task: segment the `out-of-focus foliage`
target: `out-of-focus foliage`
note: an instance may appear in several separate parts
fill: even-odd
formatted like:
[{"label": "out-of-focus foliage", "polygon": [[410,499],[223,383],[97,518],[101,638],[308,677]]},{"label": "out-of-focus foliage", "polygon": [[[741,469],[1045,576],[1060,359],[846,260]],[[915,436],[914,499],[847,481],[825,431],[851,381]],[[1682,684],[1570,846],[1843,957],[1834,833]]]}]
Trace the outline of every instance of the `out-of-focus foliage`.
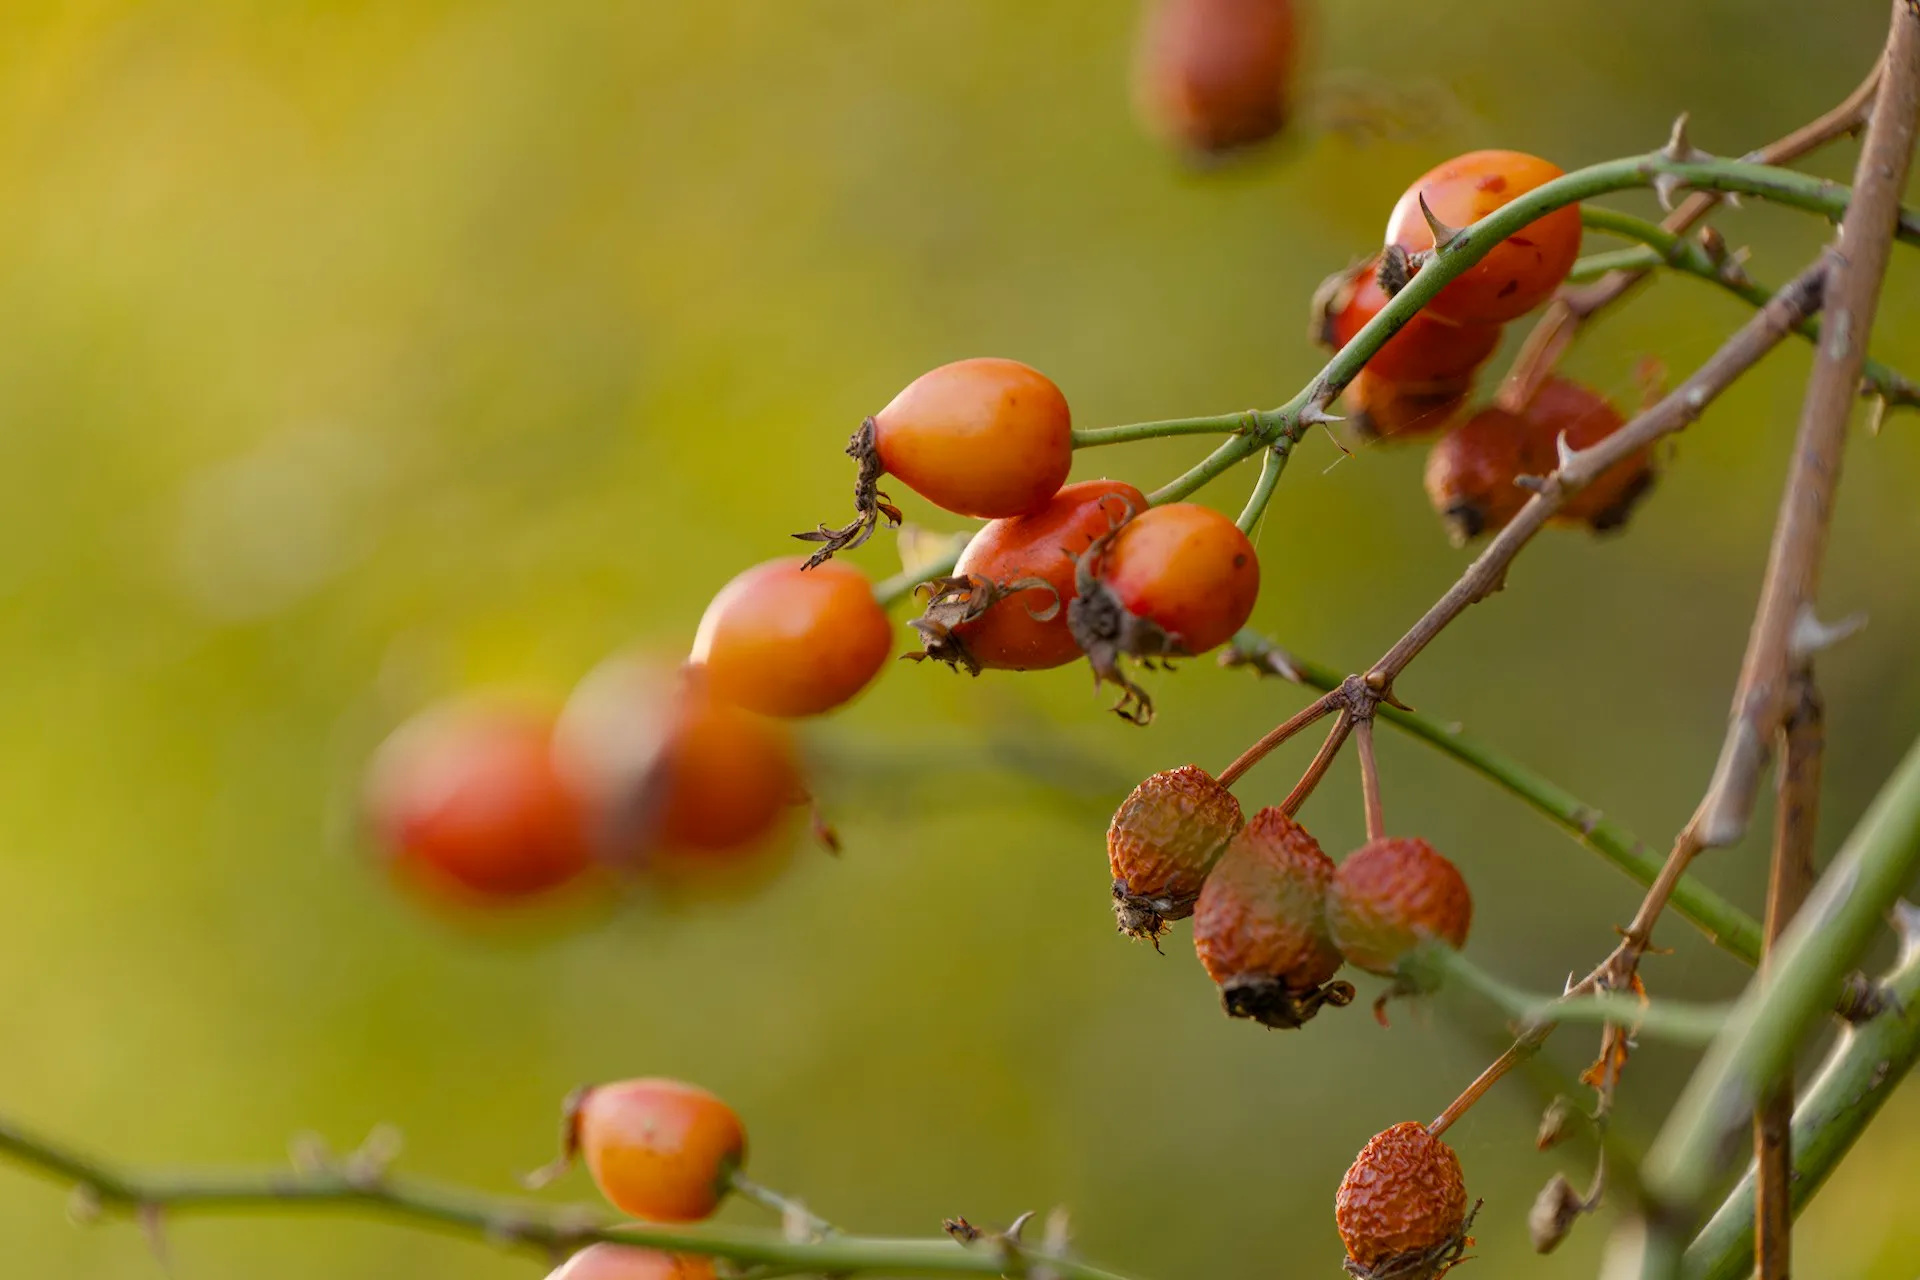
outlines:
[{"label": "out-of-focus foliage", "polygon": [[[563,928],[476,934],[418,912],[357,857],[349,808],[357,764],[385,727],[437,695],[496,681],[559,694],[605,652],[635,640],[682,646],[712,588],[847,503],[846,432],[921,369],[964,354],[1012,354],[1051,373],[1088,425],[1281,403],[1317,365],[1301,331],[1312,284],[1371,245],[1403,183],[1454,149],[1516,145],[1572,165],[1652,145],[1684,107],[1703,146],[1737,154],[1824,108],[1850,88],[1878,45],[1881,5],[1596,3],[1328,4],[1314,62],[1450,108],[1423,134],[1370,144],[1307,134],[1241,168],[1189,174],[1140,137],[1127,112],[1128,7],[1017,0],[922,3],[94,3],[12,5],[0,78],[0,1109],[134,1160],[276,1162],[296,1129],[351,1143],[379,1120],[405,1128],[408,1168],[501,1189],[547,1155],[559,1096],[584,1079],[673,1072],[720,1090],[750,1119],[755,1172],[860,1229],[926,1233],[947,1213],[989,1222],[1064,1200],[1090,1253],[1162,1280],[1333,1272],[1332,1188],[1367,1135],[1438,1111],[1500,1043],[1497,1022],[1469,1004],[1400,1009],[1387,1033],[1356,1007],[1285,1035],[1223,1020],[1179,930],[1163,958],[1112,934],[1099,838],[1112,803],[1144,772],[1193,760],[1216,769],[1301,697],[1198,662],[1155,682],[1162,721],[1144,733],[1107,717],[1083,670],[972,680],[907,665],[813,737],[846,856],[808,855],[759,895],[705,905],[640,903]],[[1659,843],[1682,821],[1708,772],[1756,587],[1807,353],[1786,348],[1679,442],[1670,471],[1625,538],[1551,537],[1410,672],[1400,691],[1423,709],[1461,717]],[[1260,537],[1267,588],[1255,620],[1304,652],[1349,667],[1375,656],[1463,567],[1423,504],[1417,450],[1340,455],[1318,438],[1302,447]],[[1830,660],[1829,847],[1919,724],[1920,423],[1900,417],[1852,450],[1824,599],[1873,623]],[[1428,837],[1466,870],[1478,898],[1475,957],[1542,990],[1604,952],[1634,888],[1455,766],[1390,735],[1381,741],[1390,825]],[[171,1234],[179,1277],[537,1277],[539,1263],[377,1223],[254,1219],[181,1223]],[[1909,1090],[1827,1191],[1802,1236],[1809,1274],[1911,1277],[1920,1240],[1903,1196],[1920,1176],[1920,1100]],[[1589,1275],[1602,1231],[1587,1225],[1551,1260],[1527,1255],[1524,1209],[1550,1173],[1586,1157],[1532,1151],[1536,1096],[1513,1082],[1453,1133],[1484,1212],[1475,1230],[1487,1275]],[[0,1167],[0,1273],[111,1280],[160,1274],[134,1230],[70,1228],[58,1193]],[[1744,313],[1692,281],[1668,281],[1605,320],[1571,367],[1625,399],[1646,351],[1683,373]],[[1785,279],[1823,233],[1799,215],[1752,207],[1723,221],[1764,279]],[[1739,970],[1672,923],[1647,974],[1655,994],[1726,995]],[[1920,268],[1908,254],[1888,287],[1877,350],[1920,371]],[[1082,457],[1077,472],[1159,484],[1204,447],[1190,439]],[[1649,1046],[1626,1078],[1624,1129],[1649,1132],[1686,1061]],[[1346,761],[1304,815],[1334,852],[1358,841],[1361,815]],[[1753,905],[1763,832],[1703,873]],[[1244,794],[1277,798],[1306,747],[1261,766]],[[1592,1040],[1569,1032],[1552,1060],[1576,1069]],[[1250,472],[1207,496],[1237,506]],[[857,560],[891,571],[885,539]]]}]

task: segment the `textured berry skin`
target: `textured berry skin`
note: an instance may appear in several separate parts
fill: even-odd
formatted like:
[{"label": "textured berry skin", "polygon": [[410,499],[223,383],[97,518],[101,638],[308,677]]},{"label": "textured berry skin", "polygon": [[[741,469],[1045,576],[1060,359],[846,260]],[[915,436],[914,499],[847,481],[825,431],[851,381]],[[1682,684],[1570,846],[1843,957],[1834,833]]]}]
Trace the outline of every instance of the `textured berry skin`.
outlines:
[{"label": "textured berry skin", "polygon": [[707,1258],[690,1255],[670,1255],[650,1250],[602,1242],[591,1245],[575,1254],[549,1275],[548,1280],[714,1280],[716,1273],[712,1262]]},{"label": "textured berry skin", "polygon": [[1194,941],[1197,957],[1220,989],[1229,1015],[1251,1017],[1271,1026],[1296,1027],[1312,1016],[1322,1002],[1347,1003],[1353,992],[1344,984],[1331,984],[1341,991],[1323,990],[1343,962],[1327,933],[1323,912],[1324,895],[1336,868],[1309,832],[1273,807],[1261,811],[1230,841],[1205,882],[1194,909]]},{"label": "textured berry skin", "polygon": [[[928,642],[929,655],[977,669],[1042,670],[1069,664],[1083,656],[1067,622],[1067,606],[1076,594],[1076,560],[1096,539],[1147,506],[1145,496],[1131,484],[1103,479],[1064,486],[1038,513],[990,522],[973,537],[956,565],[954,577],[1004,587],[1035,579],[1044,580],[1053,590],[1033,585],[998,596],[979,613],[947,628],[929,613],[928,626],[916,625]],[[937,641],[958,645],[951,653],[940,651]]]},{"label": "textured berry skin", "polygon": [[1070,408],[1060,389],[1040,372],[1016,360],[977,357],[938,367],[914,380],[874,417],[874,444],[885,470],[943,509],[984,519],[1017,516],[1039,511],[1064,484],[1072,463]]},{"label": "textured berry skin", "polygon": [[[1415,386],[1449,380],[1460,381],[1487,361],[1500,342],[1502,330],[1498,324],[1459,324],[1440,318],[1430,307],[1417,313],[1367,361],[1366,371],[1389,383]],[[1377,258],[1351,270],[1338,273],[1324,281],[1314,298],[1314,339],[1329,351],[1339,351],[1389,303],[1390,296],[1377,280]]]},{"label": "textured berry skin", "polygon": [[1151,776],[1136,787],[1114,814],[1107,836],[1115,914],[1122,933],[1156,940],[1168,921],[1191,915],[1209,871],[1227,843],[1242,827],[1243,817],[1239,802],[1229,790],[1197,766],[1187,765]]},{"label": "textured berry skin", "polygon": [[1352,963],[1371,972],[1391,975],[1407,953],[1428,940],[1441,941],[1457,950],[1465,944],[1472,920],[1472,899],[1465,881],[1456,867],[1422,839],[1389,836],[1365,844],[1339,864],[1326,895],[1326,921],[1332,940]]},{"label": "textured berry skin", "polygon": [[396,730],[376,752],[367,773],[366,803],[371,825],[399,871],[428,889],[491,905],[541,895],[574,879],[591,865],[586,800],[556,766],[552,751],[553,717],[531,709],[474,702],[449,704],[420,714]]},{"label": "textured berry skin", "polygon": [[[1557,439],[1564,433],[1567,445],[1576,451],[1590,448],[1624,426],[1623,416],[1603,395],[1567,378],[1553,377],[1543,381],[1523,414],[1529,430],[1537,435],[1540,451],[1557,460]],[[1654,479],[1650,448],[1642,447],[1613,465],[1566,501],[1554,518],[1555,523],[1587,525],[1599,532],[1621,527]]]},{"label": "textured berry skin", "polygon": [[1428,454],[1424,487],[1457,546],[1507,525],[1533,495],[1515,482],[1519,476],[1544,475],[1554,468],[1554,455],[1541,449],[1542,440],[1521,418],[1494,406],[1481,410],[1435,443]]},{"label": "textured berry skin", "polygon": [[1370,1139],[1342,1180],[1336,1196],[1336,1223],[1349,1257],[1348,1271],[1361,1278],[1422,1280],[1442,1274],[1460,1255],[1467,1218],[1467,1195],[1456,1153],[1417,1122],[1402,1122]]},{"label": "textured berry skin", "polygon": [[1474,375],[1471,371],[1455,377],[1418,385],[1400,385],[1379,376],[1370,367],[1361,371],[1342,393],[1348,426],[1356,435],[1365,440],[1382,439],[1411,440],[1435,436],[1457,421],[1473,390]]},{"label": "textured berry skin", "polygon": [[1246,624],[1257,598],[1261,579],[1258,558],[1250,541],[1227,516],[1198,504],[1176,503],[1144,511],[1119,531],[1108,550],[1101,577],[1123,608],[1137,617],[1154,624],[1176,640],[1180,652],[1195,657],[1219,646]]},{"label": "textured berry skin", "polygon": [[[1438,316],[1461,324],[1498,324],[1518,318],[1545,301],[1564,280],[1578,255],[1582,230],[1578,207],[1572,204],[1547,214],[1493,247],[1483,258],[1447,284],[1426,307]],[[1457,229],[1479,220],[1518,197],[1564,174],[1562,170],[1548,161],[1521,152],[1492,150],[1469,152],[1445,162],[1421,177],[1403,194],[1390,216],[1385,242],[1415,253],[1433,249],[1433,235],[1418,205],[1422,195],[1438,220]]]},{"label": "textured berry skin", "polygon": [[737,1114],[718,1097],[692,1084],[651,1077],[591,1087],[571,1102],[571,1145],[577,1147],[599,1189],[614,1206],[630,1216],[661,1222],[692,1222],[711,1216],[728,1189],[728,1177],[745,1159],[745,1130]]},{"label": "textured berry skin", "polygon": [[870,683],[888,659],[893,630],[866,577],[851,566],[829,562],[805,571],[802,558],[767,561],[736,576],[714,598],[700,621],[689,660],[704,667],[716,695],[754,712],[777,717],[815,716],[848,702]]},{"label": "textured berry skin", "polygon": [[1185,151],[1201,156],[1216,155],[1262,142],[1281,132],[1289,116],[1301,35],[1294,0],[1148,0],[1139,28],[1134,65],[1134,100],[1137,113],[1150,132]]}]

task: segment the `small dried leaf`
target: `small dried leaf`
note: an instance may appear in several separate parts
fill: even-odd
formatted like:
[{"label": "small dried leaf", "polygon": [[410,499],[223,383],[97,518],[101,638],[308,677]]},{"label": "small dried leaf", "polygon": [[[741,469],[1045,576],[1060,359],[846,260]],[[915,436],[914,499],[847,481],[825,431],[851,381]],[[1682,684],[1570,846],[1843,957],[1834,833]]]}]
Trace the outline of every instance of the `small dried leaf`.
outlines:
[{"label": "small dried leaf", "polygon": [[1539,1254],[1551,1253],[1564,1239],[1573,1225],[1588,1207],[1564,1176],[1556,1173],[1538,1195],[1528,1215],[1528,1227],[1533,1246]]}]

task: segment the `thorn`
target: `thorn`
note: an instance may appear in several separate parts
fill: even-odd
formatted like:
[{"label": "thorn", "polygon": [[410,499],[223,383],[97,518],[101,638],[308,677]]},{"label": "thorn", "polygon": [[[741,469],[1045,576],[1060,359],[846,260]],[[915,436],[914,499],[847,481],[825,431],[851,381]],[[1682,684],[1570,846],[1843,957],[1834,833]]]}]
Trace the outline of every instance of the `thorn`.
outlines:
[{"label": "thorn", "polygon": [[310,1131],[302,1131],[294,1135],[289,1141],[289,1159],[296,1171],[309,1174],[327,1171],[334,1167],[335,1159],[330,1147],[321,1136]]},{"label": "thorn", "polygon": [[1022,1232],[1026,1226],[1036,1215],[1035,1211],[1023,1211],[1002,1234],[1005,1239],[1016,1244],[1020,1242]]},{"label": "thorn", "polygon": [[362,1190],[373,1190],[383,1181],[393,1162],[397,1159],[404,1147],[404,1137],[397,1127],[384,1123],[375,1126],[358,1149],[348,1156],[343,1165],[343,1175],[350,1184]]},{"label": "thorn", "polygon": [[1570,445],[1566,432],[1562,431],[1556,437],[1556,450],[1558,469],[1564,473],[1574,462],[1578,456],[1578,452]]},{"label": "thorn", "polygon": [[1515,477],[1513,481],[1515,485],[1535,494],[1543,493],[1547,486],[1547,478],[1533,475],[1521,475]]},{"label": "thorn", "polygon": [[1893,926],[1900,939],[1903,955],[1909,955],[1920,948],[1920,908],[1903,898],[1896,901],[1891,910]]},{"label": "thorn", "polygon": [[1790,652],[1797,661],[1804,661],[1848,638],[1862,629],[1869,621],[1864,613],[1852,614],[1831,625],[1820,622],[1811,605],[1804,605],[1795,621],[1789,642]]},{"label": "thorn", "polygon": [[1326,412],[1326,402],[1314,401],[1307,404],[1300,412],[1297,419],[1300,423],[1311,426],[1346,421],[1345,417],[1333,415]]},{"label": "thorn", "polygon": [[1682,112],[1675,119],[1667,142],[1659,154],[1673,163],[1696,163],[1710,161],[1716,158],[1693,145],[1689,136],[1690,113]]},{"label": "thorn", "polygon": [[1418,205],[1433,238],[1433,252],[1437,255],[1443,253],[1453,246],[1462,234],[1462,230],[1451,226],[1438,218],[1429,206],[1423,191],[1417,195]]},{"label": "thorn", "polygon": [[104,1207],[100,1191],[90,1183],[78,1183],[72,1189],[67,1200],[66,1211],[70,1222],[77,1226],[91,1225],[103,1216]]},{"label": "thorn", "polygon": [[1869,436],[1876,437],[1880,434],[1890,408],[1890,402],[1884,394],[1875,394],[1870,398],[1866,426]]},{"label": "thorn", "polygon": [[173,1274],[164,1228],[164,1209],[158,1204],[142,1204],[136,1212],[136,1219],[150,1251],[163,1272]]}]

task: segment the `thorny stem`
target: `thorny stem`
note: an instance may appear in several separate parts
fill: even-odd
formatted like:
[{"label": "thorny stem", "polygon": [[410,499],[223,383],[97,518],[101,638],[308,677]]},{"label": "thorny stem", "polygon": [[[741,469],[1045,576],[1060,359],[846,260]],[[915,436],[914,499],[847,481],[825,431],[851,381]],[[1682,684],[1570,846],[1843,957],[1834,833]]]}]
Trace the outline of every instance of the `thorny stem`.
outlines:
[{"label": "thorny stem", "polygon": [[1640,1170],[1647,1211],[1638,1274],[1646,1280],[1678,1276],[1680,1248],[1692,1230],[1697,1211],[1723,1166],[1724,1143],[1744,1122],[1757,1098],[1786,1070],[1793,1053],[1825,1011],[1828,994],[1871,941],[1920,862],[1920,741],[1916,741],[1896,768],[1780,940],[1773,965],[1750,983],[1681,1095]]},{"label": "thorny stem", "polygon": [[[1754,282],[1732,254],[1715,255],[1703,244],[1674,235],[1658,224],[1595,205],[1582,208],[1583,221],[1592,228],[1641,242],[1646,248],[1625,253],[1652,253],[1649,265],[1667,267],[1709,282],[1755,306],[1763,306],[1773,291]],[[1870,356],[1865,362],[1860,394],[1880,397],[1891,405],[1920,406],[1920,385]],[[1796,333],[1817,345],[1821,322],[1811,317],[1794,328]]]},{"label": "thorny stem", "polygon": [[1518,989],[1489,973],[1444,944],[1432,944],[1409,961],[1414,968],[1468,988],[1528,1028],[1547,1021],[1609,1023],[1630,1026],[1645,1034],[1689,1045],[1706,1045],[1723,1029],[1731,1005],[1695,1005],[1669,1000],[1647,1003],[1629,994],[1601,990],[1575,997],[1548,997]]},{"label": "thorny stem", "polygon": [[1827,542],[1851,402],[1859,381],[1901,211],[1899,203],[1920,123],[1920,10],[1907,0],[1896,0],[1881,83],[1856,170],[1857,197],[1843,219],[1826,292],[1827,326],[1810,376],[1760,599],[1733,702],[1731,724],[1708,791],[1687,829],[1702,847],[1721,847],[1738,839],[1747,826],[1772,738],[1785,719],[1790,672],[1796,664],[1795,630],[1811,620]]},{"label": "thorny stem", "polygon": [[[1902,956],[1882,985],[1881,1011],[1870,1020],[1845,1029],[1794,1112],[1791,1144],[1793,1163],[1789,1185],[1793,1213],[1805,1208],[1885,1103],[1895,1094],[1920,1055],[1920,910],[1903,904],[1895,909],[1903,943]],[[1755,1175],[1751,1168],[1686,1250],[1684,1264],[1687,1280],[1745,1280],[1754,1266]]]},{"label": "thorny stem", "polygon": [[[1501,406],[1511,411],[1523,408],[1572,343],[1582,324],[1648,278],[1649,267],[1637,267],[1615,273],[1585,289],[1564,289],[1535,324],[1513,364],[1498,399]],[[1784,165],[1862,128],[1878,88],[1882,63],[1878,64],[1844,100],[1822,116],[1754,152],[1750,158],[1765,164]],[[1720,193],[1702,190],[1693,193],[1667,216],[1661,227],[1678,237],[1703,220],[1722,200]]]},{"label": "thorny stem", "polygon": [[[1768,950],[1760,971],[1771,971],[1774,946],[1803,903],[1815,879],[1814,850],[1817,830],[1824,742],[1823,708],[1810,666],[1804,666],[1794,675],[1795,699],[1781,733],[1781,762],[1776,784],[1776,814],[1765,921]],[[1793,1080],[1789,1071],[1761,1101],[1754,1111],[1753,1134],[1756,1170],[1755,1248],[1758,1280],[1787,1280],[1791,1269],[1791,1211]]]},{"label": "thorny stem", "polygon": [[1378,768],[1373,741],[1373,720],[1370,716],[1355,723],[1353,732],[1360,769],[1367,841],[1371,843],[1384,838],[1386,834]]},{"label": "thorny stem", "polygon": [[633,1222],[607,1223],[589,1209],[558,1208],[344,1166],[317,1170],[220,1173],[135,1171],[103,1163],[0,1120],[0,1157],[79,1189],[81,1206],[120,1215],[319,1209],[384,1216],[510,1246],[553,1253],[604,1240],[676,1253],[709,1256],[773,1268],[775,1274],[860,1275],[1037,1275],[1047,1271],[1066,1280],[1126,1280],[1116,1273],[995,1235],[966,1248],[949,1239],[897,1239],[828,1235],[798,1242],[778,1233],[719,1226],[679,1227]]}]

